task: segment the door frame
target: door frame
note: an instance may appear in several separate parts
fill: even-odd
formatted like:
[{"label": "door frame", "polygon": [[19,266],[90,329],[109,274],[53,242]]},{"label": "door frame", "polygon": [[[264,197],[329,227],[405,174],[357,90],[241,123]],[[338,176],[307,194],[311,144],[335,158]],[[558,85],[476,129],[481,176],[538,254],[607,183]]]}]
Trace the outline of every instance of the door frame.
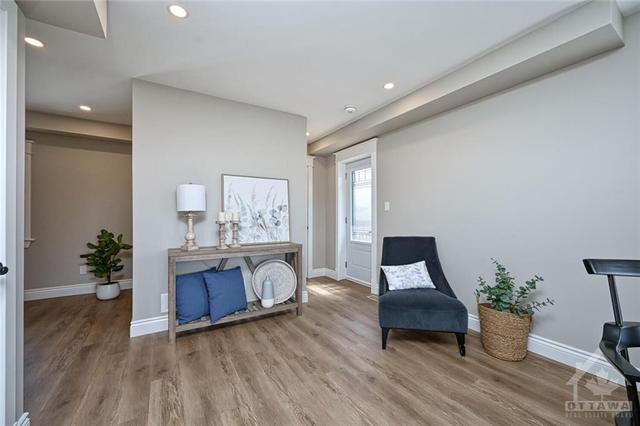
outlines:
[{"label": "door frame", "polygon": [[306,160],[307,182],[307,242],[306,259],[307,271],[306,276],[308,277],[313,272],[313,234],[314,230],[313,223],[313,211],[314,207],[313,198],[313,187],[314,161],[315,157],[307,155]]},{"label": "door frame", "polygon": [[371,271],[370,288],[372,294],[378,294],[378,270],[377,247],[378,243],[377,232],[377,144],[378,138],[373,138],[335,153],[334,152],[336,168],[336,241],[335,260],[337,280],[341,280],[347,278],[345,265],[347,249],[347,233],[346,224],[343,218],[346,217],[347,211],[346,187],[347,183],[345,177],[347,163],[370,157],[371,162],[372,176],[372,232],[371,255]]},{"label": "door frame", "polygon": [[0,217],[2,224],[0,230],[5,258],[3,262],[10,270],[1,283],[0,334],[0,423],[10,425],[23,425],[29,423],[27,413],[23,413],[23,331],[24,291],[23,287],[24,269],[24,186],[25,144],[25,103],[24,99],[25,63],[24,37],[25,19],[14,0],[1,0],[0,5],[0,18],[2,22],[2,34],[0,34],[0,55],[2,55],[0,74],[0,101],[2,113],[0,117],[0,157],[3,162],[0,166],[2,200],[5,206]]}]

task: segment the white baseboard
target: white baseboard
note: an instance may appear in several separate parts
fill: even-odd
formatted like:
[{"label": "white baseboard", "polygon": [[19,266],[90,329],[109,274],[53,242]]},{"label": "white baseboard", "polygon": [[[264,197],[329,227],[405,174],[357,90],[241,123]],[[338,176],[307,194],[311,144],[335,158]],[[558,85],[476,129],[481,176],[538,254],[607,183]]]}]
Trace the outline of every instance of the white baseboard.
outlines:
[{"label": "white baseboard", "polygon": [[[592,353],[546,338],[530,333],[528,341],[528,351],[534,353],[577,369],[574,378],[583,374],[582,372],[587,372],[596,376],[624,385],[624,380],[621,374],[611,366],[598,349]],[[468,314],[469,329],[480,332],[480,324],[478,316],[473,314]]]},{"label": "white baseboard", "polygon": [[304,303],[308,303],[308,291],[306,290],[304,290],[302,296],[302,302]]},{"label": "white baseboard", "polygon": [[328,268],[317,268],[312,270],[308,273],[308,278],[312,278],[321,277],[325,276],[333,279],[337,279],[337,276],[336,271]]},{"label": "white baseboard", "polygon": [[361,280],[348,276],[346,276],[345,279],[357,284],[370,288],[371,286],[371,284]]},{"label": "white baseboard", "polygon": [[131,321],[130,326],[130,336],[131,338],[154,333],[166,331],[168,330],[168,315],[160,315],[162,316],[153,317],[140,320]]},{"label": "white baseboard", "polygon": [[[74,284],[70,285],[56,286],[34,289],[29,289],[24,291],[24,300],[28,301],[45,299],[62,297],[95,293],[97,282],[89,282],[91,283]],[[119,280],[121,289],[132,289],[132,279],[126,279],[124,280]]]},{"label": "white baseboard", "polygon": [[318,268],[316,269],[312,269],[308,270],[307,278],[314,278],[322,276],[321,272],[322,268]]}]

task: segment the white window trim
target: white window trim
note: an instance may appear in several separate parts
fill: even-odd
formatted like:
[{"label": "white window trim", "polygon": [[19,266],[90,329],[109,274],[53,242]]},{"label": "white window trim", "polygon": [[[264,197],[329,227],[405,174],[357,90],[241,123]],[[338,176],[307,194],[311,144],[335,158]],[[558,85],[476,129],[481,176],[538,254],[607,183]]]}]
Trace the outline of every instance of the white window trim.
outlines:
[{"label": "white window trim", "polygon": [[372,294],[378,294],[378,263],[377,248],[378,244],[377,231],[377,144],[378,138],[373,138],[364,142],[334,153],[336,164],[336,261],[336,279],[341,280],[346,278],[346,269],[344,265],[346,258],[347,230],[343,219],[346,213],[346,200],[344,196],[346,189],[346,182],[345,177],[347,163],[355,161],[369,157],[371,159],[372,179],[372,232],[371,255],[371,273],[370,286]]}]

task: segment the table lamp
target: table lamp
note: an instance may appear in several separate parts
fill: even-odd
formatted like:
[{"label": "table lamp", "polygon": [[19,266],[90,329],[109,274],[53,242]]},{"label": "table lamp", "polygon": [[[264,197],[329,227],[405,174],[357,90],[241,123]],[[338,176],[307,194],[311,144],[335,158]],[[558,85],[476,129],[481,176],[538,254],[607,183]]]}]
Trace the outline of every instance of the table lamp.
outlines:
[{"label": "table lamp", "polygon": [[193,228],[193,219],[197,216],[197,212],[201,212],[206,211],[206,193],[204,185],[190,184],[181,184],[177,186],[176,196],[177,202],[177,212],[184,213],[187,219],[188,229],[185,238],[186,242],[182,245],[182,249],[186,251],[198,250],[198,247],[195,242],[195,234]]}]

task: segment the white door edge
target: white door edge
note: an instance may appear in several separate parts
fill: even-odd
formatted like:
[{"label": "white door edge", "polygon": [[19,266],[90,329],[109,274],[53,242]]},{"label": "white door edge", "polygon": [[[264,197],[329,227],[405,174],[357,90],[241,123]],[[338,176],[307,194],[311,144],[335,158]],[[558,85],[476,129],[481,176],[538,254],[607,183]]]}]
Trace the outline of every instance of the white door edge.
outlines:
[{"label": "white door edge", "polygon": [[23,271],[24,245],[24,112],[24,45],[23,41],[25,21],[24,17],[13,0],[1,0],[0,5],[0,65],[0,160],[0,221],[3,225],[0,229],[1,260],[10,270],[0,281],[0,424],[12,425],[23,418]]}]

